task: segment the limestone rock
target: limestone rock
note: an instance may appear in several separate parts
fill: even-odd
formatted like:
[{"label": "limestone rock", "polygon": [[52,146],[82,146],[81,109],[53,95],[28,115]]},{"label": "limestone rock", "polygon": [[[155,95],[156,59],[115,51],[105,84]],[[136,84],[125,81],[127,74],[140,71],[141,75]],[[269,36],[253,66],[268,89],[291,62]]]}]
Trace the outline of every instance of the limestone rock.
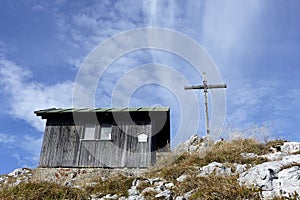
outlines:
[{"label": "limestone rock", "polygon": [[175,186],[174,183],[170,182],[171,183],[166,183],[165,186],[166,188],[170,189],[174,187]]},{"label": "limestone rock", "polygon": [[206,176],[210,174],[215,173],[217,175],[230,175],[232,174],[231,169],[231,168],[226,167],[222,164],[217,162],[213,162],[209,164],[200,168],[200,172],[198,176]]},{"label": "limestone rock", "polygon": [[240,174],[246,171],[247,169],[247,165],[245,164],[239,164],[235,163],[233,164],[235,168],[235,172],[236,174]]},{"label": "limestone rock", "polygon": [[190,137],[189,140],[186,141],[179,144],[175,149],[174,153],[177,154],[181,154],[185,152],[189,152],[190,153],[195,152],[199,152],[207,147],[209,139],[205,137],[201,138],[198,135],[194,135]]},{"label": "limestone rock", "polygon": [[254,186],[262,189],[262,195],[267,198],[276,195],[283,195],[287,196],[289,193],[293,193],[295,191],[300,194],[300,181],[299,183],[300,175],[300,155],[290,155],[285,157],[280,161],[276,161],[266,162],[259,165],[253,167],[247,171],[240,174],[239,180],[240,184],[244,184],[250,187]]},{"label": "limestone rock", "polygon": [[179,181],[177,182],[182,182],[186,180],[189,176],[185,174],[183,174],[175,180]]},{"label": "limestone rock", "polygon": [[16,169],[10,173],[6,175],[10,176],[15,177],[15,178],[19,176],[30,172],[30,170],[26,168],[18,168]]},{"label": "limestone rock", "polygon": [[281,147],[281,151],[285,153],[292,153],[299,152],[300,150],[300,142],[284,142],[284,143]]},{"label": "limestone rock", "polygon": [[156,195],[155,194],[155,198],[166,197],[167,199],[171,198],[172,191],[171,193],[171,191],[167,189],[168,190],[165,190],[161,192]]}]

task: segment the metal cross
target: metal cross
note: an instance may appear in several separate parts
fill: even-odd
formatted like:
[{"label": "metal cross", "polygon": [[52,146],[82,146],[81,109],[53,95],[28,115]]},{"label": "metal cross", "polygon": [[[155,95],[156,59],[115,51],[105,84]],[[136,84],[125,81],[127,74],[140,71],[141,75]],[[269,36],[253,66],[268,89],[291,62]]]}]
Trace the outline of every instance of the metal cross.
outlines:
[{"label": "metal cross", "polygon": [[209,121],[208,108],[208,104],[207,95],[208,89],[226,88],[227,88],[227,86],[226,84],[208,85],[207,83],[206,76],[206,72],[203,72],[203,85],[189,86],[185,86],[184,88],[185,90],[194,89],[203,89],[204,91],[204,102],[205,106],[206,120],[206,132],[207,136],[210,136]]}]

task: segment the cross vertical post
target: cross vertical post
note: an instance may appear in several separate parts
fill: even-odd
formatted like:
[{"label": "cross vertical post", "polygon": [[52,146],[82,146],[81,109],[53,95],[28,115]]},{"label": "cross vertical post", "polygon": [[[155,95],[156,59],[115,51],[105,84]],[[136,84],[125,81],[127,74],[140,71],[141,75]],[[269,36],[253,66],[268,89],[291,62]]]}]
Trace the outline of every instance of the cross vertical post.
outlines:
[{"label": "cross vertical post", "polygon": [[227,88],[227,86],[226,84],[208,85],[207,82],[206,72],[203,72],[203,85],[189,86],[185,86],[184,88],[185,90],[196,89],[203,89],[204,93],[204,99],[205,109],[206,127],[206,136],[210,136],[209,120],[208,103],[208,96],[207,98],[208,89],[226,88]]}]

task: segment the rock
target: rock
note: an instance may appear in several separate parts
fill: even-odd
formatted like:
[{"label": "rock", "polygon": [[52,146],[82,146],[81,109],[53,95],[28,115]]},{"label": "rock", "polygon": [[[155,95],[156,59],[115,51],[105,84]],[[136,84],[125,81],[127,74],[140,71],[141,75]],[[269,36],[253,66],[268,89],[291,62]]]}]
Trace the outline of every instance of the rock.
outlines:
[{"label": "rock", "polygon": [[167,189],[168,190],[165,190],[161,192],[156,195],[155,194],[155,198],[166,197],[167,199],[171,198],[172,191],[171,193],[171,191]]},{"label": "rock", "polygon": [[283,157],[288,155],[287,153],[279,152],[274,152],[276,153],[272,153],[260,156],[261,157],[267,158],[268,160],[273,161],[277,161],[282,159]]},{"label": "rock", "polygon": [[200,174],[199,172],[198,176],[206,176],[211,174],[214,173],[217,175],[229,175],[234,174],[231,172],[231,168],[226,167],[222,164],[217,162],[213,162],[209,164],[200,168]]},{"label": "rock", "polygon": [[175,180],[179,181],[177,182],[182,182],[186,180],[189,176],[185,174],[183,174]]},{"label": "rock", "polygon": [[152,185],[156,182],[166,182],[166,180],[161,178],[154,178],[152,179],[147,179],[146,181],[150,183]]},{"label": "rock", "polygon": [[67,181],[64,185],[68,187],[72,187],[73,185],[71,182]]},{"label": "rock", "polygon": [[19,179],[18,178],[14,184],[13,182],[13,186],[15,186],[19,185],[22,181]]},{"label": "rock", "polygon": [[165,186],[167,189],[171,189],[175,186],[174,183],[170,182],[171,183],[166,183]]},{"label": "rock", "polygon": [[17,177],[19,176],[30,172],[31,171],[26,168],[20,168],[16,169],[10,173],[6,175],[11,176],[12,176],[16,178]]},{"label": "rock", "polygon": [[185,200],[187,199],[182,196],[178,196],[174,199],[177,200]]},{"label": "rock", "polygon": [[240,174],[239,179],[238,178],[240,184],[243,184],[249,187],[253,186],[262,189],[262,193],[263,197],[267,198],[271,198],[275,195],[282,195],[286,196],[290,193],[297,192],[300,194],[300,181],[299,183],[300,175],[300,167],[295,165],[300,165],[300,155],[290,155],[285,157],[280,161],[276,161],[266,162],[259,165],[253,167],[247,171]]},{"label": "rock", "polygon": [[144,200],[146,199],[142,196],[130,196],[125,200]]},{"label": "rock", "polygon": [[132,182],[132,186],[139,186],[139,185],[141,182],[141,180],[137,178],[133,180],[135,181]]},{"label": "rock", "polygon": [[118,196],[116,194],[112,195],[111,194],[107,194],[107,195],[102,198],[102,199],[109,200],[114,200],[118,199]]},{"label": "rock", "polygon": [[194,191],[195,190],[192,190],[190,191],[186,193],[185,193],[183,197],[186,199],[190,199],[188,198],[191,197],[191,196]]},{"label": "rock", "polygon": [[258,157],[258,155],[254,153],[241,153],[241,156],[244,158],[254,158]]},{"label": "rock", "polygon": [[132,196],[139,195],[139,193],[137,189],[136,190],[136,186],[132,186],[134,187],[131,187],[128,191],[129,196]]},{"label": "rock", "polygon": [[5,182],[7,179],[7,177],[3,176],[4,177],[0,177],[0,184],[5,183]]},{"label": "rock", "polygon": [[284,142],[284,143],[281,147],[281,151],[285,153],[292,153],[299,152],[300,150],[300,142]]},{"label": "rock", "polygon": [[240,174],[246,171],[247,167],[247,165],[245,164],[239,164],[235,163],[233,164],[235,168],[235,172],[236,174]]},{"label": "rock", "polygon": [[165,190],[166,188],[164,184],[164,182],[157,182],[153,185],[157,186],[153,189],[157,190],[155,191],[159,193]]},{"label": "rock", "polygon": [[207,142],[210,140],[206,137],[201,138],[197,135],[194,135],[190,137],[189,140],[186,141],[181,143],[175,148],[174,153],[177,154],[181,154],[185,152],[189,152],[190,153],[195,152],[199,152],[203,149],[207,147]]}]

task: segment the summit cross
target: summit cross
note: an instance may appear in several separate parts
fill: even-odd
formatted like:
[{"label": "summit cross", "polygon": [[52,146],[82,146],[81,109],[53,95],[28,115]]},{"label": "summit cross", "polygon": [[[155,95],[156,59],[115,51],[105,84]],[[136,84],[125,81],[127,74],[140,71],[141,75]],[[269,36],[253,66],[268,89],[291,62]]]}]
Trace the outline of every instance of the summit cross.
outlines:
[{"label": "summit cross", "polygon": [[210,136],[209,122],[208,105],[208,101],[207,97],[208,89],[226,88],[227,88],[227,85],[225,84],[221,84],[211,85],[207,84],[206,73],[207,72],[203,72],[203,85],[189,86],[185,86],[184,88],[185,90],[198,89],[203,89],[204,91],[204,102],[205,106],[206,122],[206,135],[209,136]]}]

